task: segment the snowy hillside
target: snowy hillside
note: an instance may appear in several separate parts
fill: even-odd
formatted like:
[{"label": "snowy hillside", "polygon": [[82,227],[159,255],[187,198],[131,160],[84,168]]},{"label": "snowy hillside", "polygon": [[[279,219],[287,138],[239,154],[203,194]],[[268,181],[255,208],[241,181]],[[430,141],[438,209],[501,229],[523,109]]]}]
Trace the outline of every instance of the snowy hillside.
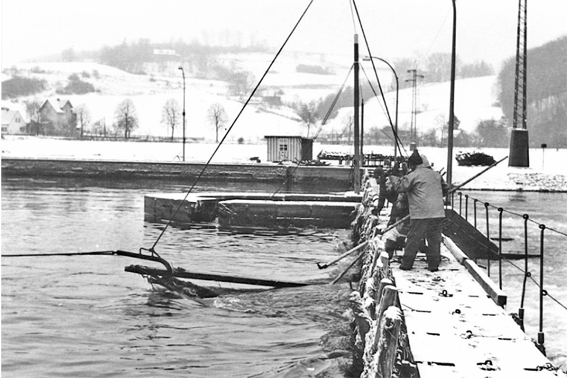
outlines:
[{"label": "snowy hillside", "polygon": [[[485,77],[457,80],[455,84],[455,114],[460,122],[459,129],[469,132],[473,132],[480,121],[490,119],[498,120],[503,116],[500,106],[494,106],[497,100],[495,89],[496,81],[496,76]],[[445,83],[425,84],[417,87],[417,105],[418,113],[416,117],[416,125],[419,134],[432,129],[437,129],[440,137],[442,125],[448,122],[450,90],[450,82]],[[365,101],[365,131],[373,127],[381,127],[389,125],[382,99],[373,98]],[[399,95],[398,125],[400,130],[409,130],[411,125],[412,107],[412,98],[413,90],[409,88],[400,90]],[[353,108],[344,108],[336,118],[325,126],[326,131],[332,130],[337,131],[344,129],[344,119],[353,113]],[[385,93],[386,102],[392,121],[395,122],[395,112],[396,92]]]},{"label": "snowy hillside", "polygon": [[[109,126],[114,122],[116,106],[127,97],[134,102],[139,120],[139,128],[133,133],[140,135],[169,136],[171,132],[161,121],[162,108],[168,99],[175,98],[181,106],[183,101],[182,80],[179,70],[171,69],[160,72],[150,72],[146,75],[134,75],[114,68],[93,63],[31,63],[18,65],[21,75],[47,80],[49,90],[39,95],[8,102],[2,100],[2,106],[17,109],[26,117],[22,101],[36,99],[42,102],[48,97],[69,99],[75,107],[84,104],[91,112],[91,122],[102,120]],[[279,58],[266,76],[257,93],[273,94],[279,92],[283,101],[287,103],[300,101],[306,103],[336,93],[346,78],[351,63],[348,57],[305,56],[290,54]],[[227,129],[240,111],[246,98],[228,97],[226,82],[186,77],[186,133],[188,137],[214,139],[214,130],[207,119],[207,110],[212,104],[219,103],[225,107],[228,116]],[[241,137],[250,142],[255,142],[270,134],[306,135],[307,129],[301,124],[297,115],[288,107],[270,107],[255,98],[241,115],[228,140],[236,140]],[[496,102],[494,90],[495,76],[456,81],[455,114],[461,122],[460,128],[468,132],[473,131],[480,120],[501,117],[501,109],[492,105]],[[418,85],[417,108],[421,111],[417,116],[417,128],[420,133],[433,128],[440,130],[442,124],[447,122],[449,107],[449,83]],[[272,57],[265,53],[221,57],[238,68],[251,72],[255,79],[254,85],[258,82],[271,62]],[[69,75],[87,73],[91,77],[81,79],[93,84],[97,92],[84,95],[59,96],[54,90],[65,85]],[[375,126],[382,127],[388,124],[382,100],[365,99],[365,130]],[[399,129],[409,129],[412,109],[412,88],[401,90],[399,96]],[[313,64],[330,69],[334,74],[326,75],[296,73],[297,64]],[[352,108],[345,108],[324,127],[324,131],[344,129],[344,116],[352,112]],[[389,92],[385,94],[392,121],[395,116],[395,92]],[[379,71],[382,87],[387,89],[391,76],[389,72]],[[175,136],[181,136],[181,128],[175,131]],[[2,81],[10,77],[2,74]]]}]

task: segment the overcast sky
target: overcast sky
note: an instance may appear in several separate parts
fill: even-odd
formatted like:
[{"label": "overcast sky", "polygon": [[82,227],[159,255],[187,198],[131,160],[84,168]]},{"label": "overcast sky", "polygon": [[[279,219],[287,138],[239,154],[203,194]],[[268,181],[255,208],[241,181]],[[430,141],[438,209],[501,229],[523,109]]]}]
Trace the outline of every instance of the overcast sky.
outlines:
[{"label": "overcast sky", "polygon": [[[17,61],[60,52],[71,47],[78,51],[98,49],[103,46],[136,41],[141,38],[147,38],[152,42],[164,42],[178,40],[214,43],[226,41],[247,45],[252,40],[265,40],[277,51],[309,3],[309,0],[51,0],[1,0],[1,47],[3,68]],[[403,57],[419,57],[435,52],[451,52],[452,6],[450,0],[356,0],[372,54],[391,61]],[[457,0],[457,51],[460,58],[468,63],[483,59],[498,68],[502,60],[515,54],[518,0]],[[347,0],[314,0],[304,19],[288,44],[289,51],[310,51],[352,56],[352,42],[355,31],[362,35],[358,22],[354,23],[351,2]],[[533,0],[528,2],[528,47],[537,46],[567,34],[567,0]]]}]

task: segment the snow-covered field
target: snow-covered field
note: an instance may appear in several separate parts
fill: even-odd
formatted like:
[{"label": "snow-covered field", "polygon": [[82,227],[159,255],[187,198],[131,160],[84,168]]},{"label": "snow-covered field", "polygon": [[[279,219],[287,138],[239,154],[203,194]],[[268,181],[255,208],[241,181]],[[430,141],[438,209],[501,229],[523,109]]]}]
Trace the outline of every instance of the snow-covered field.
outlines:
[{"label": "snow-covered field", "polygon": [[[132,133],[136,135],[169,136],[172,132],[161,122],[163,106],[168,99],[175,98],[182,107],[183,101],[183,82],[179,71],[170,65],[158,72],[154,71],[144,75],[135,75],[110,67],[92,63],[22,63],[17,66],[22,75],[45,79],[51,88],[40,95],[20,98],[16,101],[2,101],[2,106],[17,109],[26,117],[23,101],[35,99],[42,102],[48,97],[69,99],[74,107],[85,104],[91,114],[91,123],[102,120],[109,126],[114,122],[116,107],[127,98],[132,100],[136,108],[140,127]],[[328,57],[290,54],[277,59],[256,93],[274,94],[279,90],[283,91],[282,100],[287,103],[300,101],[305,103],[336,94],[347,76],[351,64],[350,57]],[[210,106],[216,103],[222,104],[226,109],[228,121],[225,126],[229,127],[240,112],[247,97],[239,98],[227,97],[227,82],[186,77],[186,135],[190,138],[204,138],[210,141],[214,140],[215,132],[207,118],[207,112]],[[307,135],[307,129],[290,108],[275,108],[252,101],[241,115],[228,140],[236,141],[241,138],[250,143],[257,143],[267,134]],[[460,129],[472,132],[480,120],[499,119],[502,114],[500,108],[492,106],[496,101],[494,88],[496,76],[457,80],[456,89],[455,113],[460,121]],[[449,109],[449,83],[418,85],[418,115],[415,123],[419,132],[424,132],[434,128],[440,129],[442,124],[447,122]],[[272,57],[266,54],[248,54],[250,55],[222,56],[223,62],[233,62],[236,67],[251,72],[255,79],[254,85],[258,82],[268,67]],[[68,76],[74,73],[78,74],[87,73],[92,77],[81,79],[93,84],[97,92],[84,95],[58,96],[54,88],[65,86]],[[388,126],[384,105],[375,98],[365,100],[365,128]],[[411,123],[412,105],[412,88],[399,91],[399,129],[409,129]],[[343,108],[339,115],[324,126],[323,130],[340,132],[345,128],[344,119],[352,112],[352,108]],[[317,65],[331,69],[335,74],[323,75],[296,73],[297,64]],[[394,119],[396,95],[395,90],[385,93],[387,105],[392,119]],[[392,73],[379,68],[379,76],[383,90],[390,87]],[[181,136],[182,132],[179,127],[175,132],[175,136]],[[312,126],[309,137],[316,132]],[[46,73],[31,73],[42,69]],[[2,74],[2,80],[8,79],[8,75]],[[96,71],[99,77],[92,75]]]},{"label": "snow-covered field", "polygon": [[[177,65],[171,64],[149,71],[147,75],[134,75],[114,68],[93,63],[29,63],[16,66],[21,74],[45,79],[51,88],[41,95],[18,99],[14,102],[2,101],[2,106],[19,109],[24,115],[23,101],[36,98],[41,101],[48,97],[56,97],[55,88],[65,84],[70,74],[90,73],[90,78],[81,78],[95,85],[97,93],[67,96],[74,106],[85,104],[90,111],[92,122],[104,119],[107,126],[113,124],[117,105],[128,97],[135,103],[140,126],[133,135],[170,136],[171,132],[161,121],[162,108],[168,99],[175,98],[182,106],[183,82]],[[226,141],[214,158],[213,162],[249,162],[251,157],[257,157],[266,162],[265,135],[307,135],[307,129],[289,107],[271,107],[254,100],[242,111],[245,99],[227,96],[227,82],[197,79],[188,75],[186,79],[186,135],[188,139],[198,138],[205,143],[187,143],[185,151],[186,161],[207,161],[216,147],[214,130],[207,118],[207,111],[212,104],[219,103],[226,109],[228,121],[220,133],[221,137],[238,117]],[[270,95],[283,90],[282,99],[287,102],[316,100],[336,93],[344,81],[351,65],[351,58],[347,56],[324,56],[292,53],[279,57],[257,91]],[[6,136],[2,143],[2,156],[41,157],[161,161],[179,161],[183,155],[181,143],[92,142],[29,137]],[[567,189],[567,169],[560,162],[565,160],[566,150],[532,149],[530,153],[530,168],[516,172],[504,162],[476,183],[477,187],[516,188],[520,185],[530,188]],[[472,132],[480,120],[502,117],[501,109],[496,106],[495,76],[460,80],[456,82],[455,113],[460,122],[460,129]],[[435,128],[440,130],[442,124],[447,122],[449,109],[449,83],[418,85],[418,107],[421,111],[415,120],[419,133]],[[273,58],[269,54],[223,55],[222,60],[226,65],[251,72],[258,83]],[[382,127],[388,124],[383,104],[376,99],[365,99],[365,130],[375,126]],[[411,88],[399,91],[399,129],[408,129],[411,122],[413,92]],[[342,108],[337,117],[322,127],[324,131],[343,132],[345,118],[352,114],[353,108]],[[295,70],[298,64],[316,65],[327,68],[334,73],[329,75],[300,74]],[[446,150],[437,148],[424,148],[439,168],[446,166]],[[322,150],[337,152],[351,152],[352,146],[324,146],[314,141],[314,156]],[[459,167],[454,161],[455,183],[470,176],[471,167]],[[396,92],[392,91],[384,93],[390,114],[394,120]],[[380,69],[379,74],[383,90],[390,87],[391,72]],[[365,146],[365,152],[391,154],[392,147]],[[485,150],[497,160],[508,155],[507,149]],[[181,137],[182,131],[180,126],[175,132],[175,137]],[[311,127],[310,138],[317,132],[317,127]],[[245,144],[236,143],[241,137]],[[8,77],[3,73],[3,81]]]}]

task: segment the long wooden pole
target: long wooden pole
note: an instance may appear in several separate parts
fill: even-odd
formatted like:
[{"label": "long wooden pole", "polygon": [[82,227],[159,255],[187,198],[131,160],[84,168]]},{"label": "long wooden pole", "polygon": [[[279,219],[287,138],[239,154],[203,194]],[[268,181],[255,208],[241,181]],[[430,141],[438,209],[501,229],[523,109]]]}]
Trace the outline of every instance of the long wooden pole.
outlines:
[{"label": "long wooden pole", "polygon": [[508,158],[508,155],[500,160],[492,164],[491,165],[475,175],[462,183],[459,184],[449,190],[450,193],[455,191],[462,187],[471,181],[475,179],[490,169],[497,165],[501,162]]},{"label": "long wooden pole", "polygon": [[360,253],[349,265],[348,267],[343,270],[339,276],[334,279],[330,284],[330,285],[334,285],[336,283],[341,279],[342,279],[345,274],[353,267],[355,263],[361,259],[364,254],[365,253]]},{"label": "long wooden pole", "polygon": [[[300,287],[310,285],[307,283],[288,282],[282,281],[252,278],[229,276],[212,274],[200,273],[186,271],[182,269],[174,269],[173,274],[174,277],[209,281],[224,282],[253,285],[277,287],[279,288],[284,287]],[[163,276],[168,274],[166,270],[156,269],[135,265],[125,267],[125,271],[145,275]]]},{"label": "long wooden pole", "polygon": [[348,251],[344,253],[340,256],[329,262],[324,264],[317,263],[318,268],[321,269],[325,269],[339,261],[355,252],[361,248],[367,245],[369,241],[368,240],[364,242],[359,244],[353,248]]}]

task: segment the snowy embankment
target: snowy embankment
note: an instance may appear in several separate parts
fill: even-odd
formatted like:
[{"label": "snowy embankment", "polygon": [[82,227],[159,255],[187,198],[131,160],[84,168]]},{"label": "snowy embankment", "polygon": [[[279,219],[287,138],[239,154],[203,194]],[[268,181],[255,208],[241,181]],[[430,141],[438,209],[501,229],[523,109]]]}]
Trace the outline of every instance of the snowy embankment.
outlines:
[{"label": "snowy embankment", "polygon": [[[169,162],[181,161],[183,148],[182,143],[160,143],[68,140],[36,137],[24,137],[6,136],[2,141],[2,158],[15,157],[72,159]],[[567,149],[530,149],[530,168],[519,168],[509,167],[507,159],[490,169],[468,184],[462,189],[486,190],[537,191],[554,191],[567,192],[567,170],[562,162],[567,161]],[[225,143],[217,151],[212,161],[214,163],[237,163],[250,164],[250,158],[259,157],[262,163],[267,163],[267,147],[265,143],[245,144]],[[218,146],[213,143],[187,143],[185,147],[185,158],[186,162],[202,163],[207,161]],[[437,170],[446,170],[447,162],[447,150],[442,148],[424,147],[419,150],[427,156]],[[453,183],[457,184],[465,181],[482,171],[487,167],[462,167],[453,159]],[[351,152],[352,147],[314,143],[313,149],[314,159],[321,150],[331,151]],[[509,150],[502,148],[484,149],[498,161],[508,156]],[[390,155],[392,148],[385,146],[365,146],[365,151]],[[329,164],[339,164],[334,161]]]}]

